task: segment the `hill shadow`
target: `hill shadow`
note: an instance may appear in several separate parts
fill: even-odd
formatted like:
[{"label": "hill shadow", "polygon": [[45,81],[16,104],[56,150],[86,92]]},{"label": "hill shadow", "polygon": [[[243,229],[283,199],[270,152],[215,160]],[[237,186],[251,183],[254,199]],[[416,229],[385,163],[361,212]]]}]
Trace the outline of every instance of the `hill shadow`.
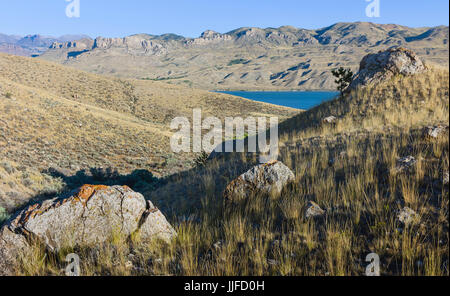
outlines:
[{"label": "hill shadow", "polygon": [[52,177],[61,179],[63,181],[64,185],[63,189],[56,193],[54,192],[47,192],[33,196],[25,203],[12,210],[13,213],[25,208],[30,205],[41,202],[45,200],[66,195],[76,189],[86,184],[95,185],[104,185],[111,186],[118,185],[122,186],[125,185],[137,192],[149,191],[159,186],[163,185],[165,181],[156,177],[149,171],[141,169],[135,170],[129,174],[120,174],[116,169],[109,167],[105,168],[92,168],[80,170],[73,174],[63,169],[51,168],[41,171],[42,173]]}]

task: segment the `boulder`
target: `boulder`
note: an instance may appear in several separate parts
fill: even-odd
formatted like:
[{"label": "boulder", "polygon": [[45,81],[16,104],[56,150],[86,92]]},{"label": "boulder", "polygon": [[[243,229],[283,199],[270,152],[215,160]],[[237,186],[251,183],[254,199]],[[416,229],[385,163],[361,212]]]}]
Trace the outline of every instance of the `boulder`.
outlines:
[{"label": "boulder", "polygon": [[253,193],[259,192],[260,193],[272,193],[279,194],[286,185],[295,179],[294,173],[285,165],[281,162],[277,161],[272,161],[267,163],[260,165],[254,167],[228,184],[223,195],[226,200],[233,201],[244,199]]},{"label": "boulder", "polygon": [[390,78],[396,75],[413,75],[424,72],[427,68],[423,61],[412,51],[401,47],[381,51],[375,54],[370,54],[364,57],[361,62],[359,71],[355,76],[348,89],[354,89],[360,86],[365,86],[372,83],[376,83]]},{"label": "boulder", "polygon": [[21,249],[29,247],[28,240],[33,239],[41,243],[50,251],[57,251],[63,247],[92,246],[108,242],[113,236],[118,235],[129,237],[133,234],[138,234],[142,240],[160,239],[168,241],[176,235],[175,231],[163,215],[151,202],[147,202],[142,195],[133,191],[128,186],[120,186],[84,185],[79,189],[66,196],[45,201],[31,206],[15,214],[2,228],[0,234],[0,270],[4,268],[4,264],[14,262],[20,245]]},{"label": "boulder", "polygon": [[316,217],[323,216],[325,213],[325,211],[316,203],[312,201],[309,201],[307,205],[305,214],[306,218]]}]

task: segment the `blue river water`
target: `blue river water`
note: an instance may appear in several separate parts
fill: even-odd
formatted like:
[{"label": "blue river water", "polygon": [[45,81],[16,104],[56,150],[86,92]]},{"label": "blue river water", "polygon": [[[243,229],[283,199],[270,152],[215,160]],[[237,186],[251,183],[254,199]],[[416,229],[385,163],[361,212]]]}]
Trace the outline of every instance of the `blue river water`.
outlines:
[{"label": "blue river water", "polygon": [[330,100],[334,98],[338,95],[338,92],[322,91],[289,91],[271,92],[249,91],[220,91],[218,92],[233,95],[257,101],[269,103],[298,109],[307,110],[312,108],[326,101]]}]

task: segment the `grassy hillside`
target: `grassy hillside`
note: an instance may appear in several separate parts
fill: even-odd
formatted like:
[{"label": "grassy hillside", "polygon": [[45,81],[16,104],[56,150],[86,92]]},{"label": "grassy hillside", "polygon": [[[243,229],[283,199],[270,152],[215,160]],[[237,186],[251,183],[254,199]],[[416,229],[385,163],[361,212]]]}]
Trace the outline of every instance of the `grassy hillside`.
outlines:
[{"label": "grassy hillside", "polygon": [[[449,167],[449,150],[448,133],[436,139],[424,138],[422,130],[426,125],[449,124],[449,74],[447,70],[432,69],[423,74],[407,77],[397,77],[379,84],[356,90],[346,96],[323,104],[281,124],[281,159],[296,175],[296,180],[279,195],[253,195],[240,204],[231,205],[223,202],[222,193],[226,184],[256,162],[255,155],[232,154],[209,161],[203,166],[166,178],[167,184],[156,188],[140,188],[142,192],[164,211],[179,233],[177,239],[169,245],[147,245],[134,248],[130,257],[130,251],[124,242],[116,241],[99,251],[101,255],[94,258],[89,256],[88,250],[81,250],[83,274],[160,275],[364,275],[367,255],[375,251],[381,258],[380,270],[383,275],[449,275],[449,227],[449,187],[443,184],[443,176]],[[37,249],[25,256],[24,264],[20,268],[21,274],[58,274],[61,267],[57,260],[42,261],[42,250]],[[313,201],[328,212],[324,218],[306,219],[304,212],[308,201]],[[406,206],[415,211],[421,217],[407,226],[397,221],[398,211]],[[418,161],[410,171],[396,171],[398,158],[412,156]],[[324,124],[323,118],[332,115],[338,118],[335,124]],[[71,249],[60,253],[61,259]]]},{"label": "grassy hillside", "polygon": [[[297,110],[247,100],[231,96],[168,85],[159,82],[127,80],[105,77],[67,68],[53,63],[26,58],[0,54],[0,206],[12,209],[31,196],[43,194],[55,194],[69,182],[79,183],[92,181],[92,176],[104,180],[113,177],[126,176],[135,171],[144,170],[156,176],[160,176],[186,169],[192,165],[193,155],[173,155],[170,150],[170,121],[177,116],[192,117],[192,108],[201,108],[203,116],[216,116],[222,119],[226,116],[279,116],[281,120],[296,114]],[[151,177],[148,182],[154,182]]]}]

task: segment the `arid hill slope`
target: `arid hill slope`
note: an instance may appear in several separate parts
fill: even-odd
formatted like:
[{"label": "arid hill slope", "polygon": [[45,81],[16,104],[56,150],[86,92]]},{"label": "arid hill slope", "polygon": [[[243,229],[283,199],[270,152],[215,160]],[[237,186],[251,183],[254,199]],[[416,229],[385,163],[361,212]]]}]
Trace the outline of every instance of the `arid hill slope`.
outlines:
[{"label": "arid hill slope", "polygon": [[227,116],[279,116],[281,121],[296,114],[298,110],[260,103],[231,96],[165,84],[160,82],[128,80],[100,76],[65,67],[54,63],[28,58],[0,54],[0,161],[5,165],[0,170],[0,200],[20,200],[31,194],[39,192],[51,181],[40,173],[53,167],[68,177],[79,171],[97,168],[109,168],[122,174],[128,174],[136,170],[144,169],[158,176],[190,167],[193,155],[173,155],[170,149],[170,138],[174,131],[170,131],[170,121],[179,115],[192,118],[192,108],[202,108],[202,116],[216,116],[221,119]]}]

